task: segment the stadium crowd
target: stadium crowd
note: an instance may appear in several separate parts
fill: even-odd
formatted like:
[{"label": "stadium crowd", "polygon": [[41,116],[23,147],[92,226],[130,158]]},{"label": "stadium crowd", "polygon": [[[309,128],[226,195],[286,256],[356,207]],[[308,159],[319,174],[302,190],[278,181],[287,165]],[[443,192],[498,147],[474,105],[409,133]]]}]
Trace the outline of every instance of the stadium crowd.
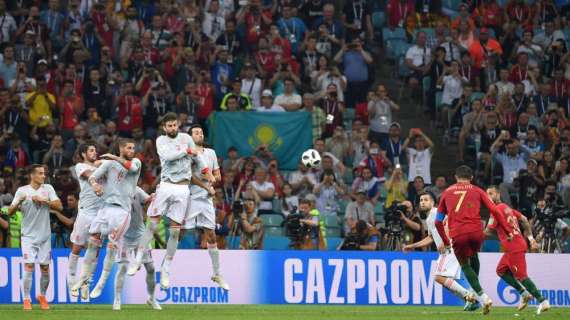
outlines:
[{"label": "stadium crowd", "polygon": [[[118,137],[133,137],[144,170],[138,185],[150,194],[159,182],[160,168],[155,143],[161,115],[175,111],[184,130],[197,123],[207,128],[207,118],[214,112],[311,112],[314,147],[322,156],[322,166],[312,170],[300,163],[297,171],[283,172],[267,147],[261,144],[253,155],[243,156],[231,147],[227,158],[219,160],[224,182],[215,188],[219,247],[262,249],[266,238],[288,236],[295,248],[340,247],[367,250],[385,249],[392,236],[403,244],[423,238],[426,214],[418,210],[419,194],[426,190],[437,198],[452,181],[452,176],[432,176],[431,165],[435,144],[458,144],[458,161],[475,169],[477,185],[499,184],[503,200],[533,220],[537,239],[547,239],[551,230],[562,245],[557,251],[565,251],[569,230],[562,213],[570,204],[570,53],[570,19],[568,1],[424,1],[229,0],[0,1],[0,117],[2,121],[0,140],[0,207],[9,206],[16,188],[27,183],[26,166],[40,162],[48,168],[51,182],[65,206],[62,212],[52,211],[52,247],[67,247],[78,206],[78,184],[73,168],[77,146],[90,139],[98,142],[100,154],[112,149]],[[416,119],[417,126],[441,128],[442,139],[432,139],[419,128],[404,128],[396,121],[400,108],[418,104],[431,116],[431,121]],[[21,214],[0,217],[0,247],[19,247]],[[403,105],[381,84],[397,80],[397,76],[413,90],[412,98]],[[376,79],[379,47],[398,70],[392,79]],[[163,247],[167,229],[164,225],[157,231],[155,247]],[[198,237],[185,244],[189,247],[203,246]],[[547,215],[560,215],[549,230]],[[342,243],[327,243],[327,238],[346,238]],[[304,224],[310,226],[306,236],[302,231]],[[401,38],[389,37],[400,32]]]}]

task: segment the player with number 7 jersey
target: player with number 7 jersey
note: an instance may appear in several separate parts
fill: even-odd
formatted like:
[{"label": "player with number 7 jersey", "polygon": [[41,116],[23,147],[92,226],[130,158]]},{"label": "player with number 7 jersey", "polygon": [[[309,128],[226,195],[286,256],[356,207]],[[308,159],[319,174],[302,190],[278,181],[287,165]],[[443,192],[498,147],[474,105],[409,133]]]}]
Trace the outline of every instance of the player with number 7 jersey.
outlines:
[{"label": "player with number 7 jersey", "polygon": [[483,314],[489,313],[492,303],[489,297],[482,290],[478,277],[480,267],[478,255],[485,237],[481,221],[480,208],[482,204],[488,208],[491,214],[499,224],[504,227],[508,234],[512,234],[512,227],[508,225],[503,215],[497,214],[496,206],[487,194],[482,189],[470,183],[473,176],[471,168],[465,166],[461,166],[456,169],[455,177],[458,182],[451,186],[442,193],[436,218],[436,227],[445,245],[449,247],[450,241],[445,232],[443,222],[447,214],[449,233],[453,250],[469,283],[477,295],[479,300],[483,306]]}]

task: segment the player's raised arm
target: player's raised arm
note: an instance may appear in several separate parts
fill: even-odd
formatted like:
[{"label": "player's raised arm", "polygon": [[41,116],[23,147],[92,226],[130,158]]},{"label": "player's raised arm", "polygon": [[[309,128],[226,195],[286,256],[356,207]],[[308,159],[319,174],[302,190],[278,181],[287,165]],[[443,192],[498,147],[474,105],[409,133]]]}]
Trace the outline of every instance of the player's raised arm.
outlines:
[{"label": "player's raised arm", "polygon": [[512,226],[509,225],[505,219],[504,215],[499,212],[496,206],[491,199],[482,189],[478,188],[476,188],[480,196],[481,202],[489,209],[491,216],[495,219],[499,226],[502,226],[508,234],[512,234],[513,230]]},{"label": "player's raised arm", "polygon": [[449,238],[447,236],[443,222],[447,213],[446,200],[446,192],[444,192],[441,197],[439,204],[435,221],[435,226],[445,246],[448,247],[450,244]]}]

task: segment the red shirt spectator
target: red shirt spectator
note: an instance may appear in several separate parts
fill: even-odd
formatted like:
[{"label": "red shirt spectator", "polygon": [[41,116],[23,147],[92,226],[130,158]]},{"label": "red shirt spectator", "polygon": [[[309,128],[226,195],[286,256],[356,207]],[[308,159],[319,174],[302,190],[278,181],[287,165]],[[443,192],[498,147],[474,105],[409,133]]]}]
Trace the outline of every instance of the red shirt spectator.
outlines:
[{"label": "red shirt spectator", "polygon": [[517,84],[525,80],[529,80],[528,56],[523,53],[519,55],[518,60],[518,64],[514,65],[511,70],[509,81],[513,83],[513,84]]},{"label": "red shirt spectator", "polygon": [[502,14],[503,16],[502,10],[497,3],[493,1],[489,3],[485,2],[481,3],[478,8],[474,10],[472,17],[477,20],[479,25],[483,27],[500,27],[502,24]]},{"label": "red shirt spectator", "polygon": [[214,90],[211,84],[207,83],[199,83],[196,88],[196,95],[198,96],[199,106],[197,114],[199,120],[204,120],[208,118],[208,117],[214,109]]},{"label": "red shirt spectator", "polygon": [[246,41],[248,45],[252,45],[258,42],[259,39],[262,34],[268,32],[270,23],[272,22],[272,14],[270,9],[262,9],[260,4],[260,0],[252,0],[246,8],[245,17],[246,37]]},{"label": "red shirt spectator", "polygon": [[118,130],[124,132],[130,132],[133,128],[138,127],[142,127],[142,117],[141,100],[139,96],[132,95],[132,83],[125,83],[125,94],[120,97],[119,100],[118,121],[117,124]]},{"label": "red shirt spectator", "polygon": [[74,93],[74,89],[73,82],[68,80],[64,84],[62,95],[58,97],[58,105],[62,119],[61,120],[61,128],[64,130],[71,131],[80,123],[79,119],[84,109],[82,95],[78,95]]},{"label": "red shirt spectator", "polygon": [[393,28],[398,27],[405,27],[406,23],[407,17],[415,13],[415,5],[413,0],[390,0],[387,5],[386,10],[388,17],[388,25]]},{"label": "red shirt spectator", "polygon": [[473,41],[472,45],[469,48],[469,52],[473,60],[474,67],[478,69],[485,68],[487,64],[487,60],[490,58],[497,58],[503,54],[503,50],[501,46],[498,41],[489,37],[488,29],[483,27],[480,31],[480,39]]},{"label": "red shirt spectator", "polygon": [[511,1],[506,7],[505,11],[506,15],[506,21],[511,22],[515,22],[522,26],[523,28],[527,28],[532,27],[532,21],[533,17],[531,7],[523,1]]}]

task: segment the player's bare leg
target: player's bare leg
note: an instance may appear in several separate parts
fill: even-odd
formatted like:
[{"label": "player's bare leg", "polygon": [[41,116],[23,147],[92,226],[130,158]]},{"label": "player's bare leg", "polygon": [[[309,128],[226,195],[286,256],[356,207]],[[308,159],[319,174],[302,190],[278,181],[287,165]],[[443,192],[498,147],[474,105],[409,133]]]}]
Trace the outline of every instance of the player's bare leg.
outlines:
[{"label": "player's bare leg", "polygon": [[154,294],[156,285],[155,278],[155,270],[154,266],[152,262],[151,262],[143,264],[147,272],[146,279],[146,283],[148,296],[147,303],[149,305],[155,310],[162,310],[161,306],[155,298]]},{"label": "player's bare leg", "polygon": [[81,275],[77,282],[72,286],[71,290],[79,290],[83,286],[88,283],[92,276],[97,264],[98,254],[99,249],[102,243],[101,240],[100,235],[92,235],[89,240],[87,249],[84,258]]},{"label": "player's bare leg", "polygon": [[162,263],[161,270],[160,284],[163,289],[169,288],[170,284],[169,276],[170,272],[170,267],[178,246],[179,242],[180,235],[181,225],[171,220],[170,222],[171,224],[169,228],[170,233],[167,241],[166,250],[166,254],[164,258]]},{"label": "player's bare leg", "polygon": [[104,288],[112,269],[116,254],[117,248],[115,244],[109,243],[107,249],[103,264],[103,269],[100,277],[96,285],[90,294],[90,298],[93,299],[98,298],[101,294]]},{"label": "player's bare leg", "polygon": [[47,291],[50,282],[49,265],[40,265],[41,276],[40,279],[40,294],[37,298],[38,301],[42,310],[49,310],[49,307],[46,296]]},{"label": "player's bare leg", "polygon": [[34,264],[30,264],[26,263],[24,267],[24,272],[22,281],[23,299],[23,309],[26,311],[32,310],[31,300],[31,296],[30,296],[33,278],[34,266]]},{"label": "player's bare leg", "polygon": [[127,271],[127,275],[132,276],[141,268],[144,252],[148,248],[151,241],[152,240],[160,222],[160,217],[149,217],[149,222],[148,222],[144,233],[138,245],[137,252],[134,263],[130,265]]},{"label": "player's bare leg", "polygon": [[229,285],[226,282],[222,277],[220,273],[219,251],[217,247],[215,231],[213,230],[204,229],[204,236],[206,237],[208,252],[210,256],[212,264],[213,272],[212,281],[216,282],[220,287],[226,290],[230,289]]}]

